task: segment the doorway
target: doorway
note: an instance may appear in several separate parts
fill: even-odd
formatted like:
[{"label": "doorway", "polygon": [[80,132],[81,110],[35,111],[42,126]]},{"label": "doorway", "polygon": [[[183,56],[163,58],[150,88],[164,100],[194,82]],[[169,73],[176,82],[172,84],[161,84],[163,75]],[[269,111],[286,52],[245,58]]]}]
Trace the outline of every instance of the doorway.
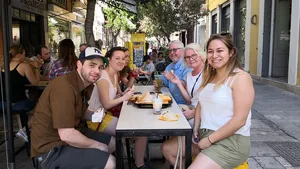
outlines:
[{"label": "doorway", "polygon": [[288,79],[288,71],[289,59],[290,37],[291,15],[291,0],[276,0],[275,2],[275,6],[274,27],[273,55],[272,64],[272,71],[271,75],[272,77],[276,77],[284,79]]},{"label": "doorway", "polygon": [[245,64],[245,37],[246,15],[246,0],[238,0],[240,1],[236,1],[235,12],[235,16],[236,16],[234,25],[235,25],[234,37],[234,41],[236,45],[239,58],[241,63],[244,68]]},{"label": "doorway", "polygon": [[[19,19],[15,18],[13,18],[12,23],[12,40],[13,44],[20,44],[24,47],[25,51],[27,57],[31,57],[35,55],[35,47],[39,45],[43,45],[44,43],[44,39],[41,35],[42,33],[41,26],[40,22],[32,22]],[[38,18],[40,17],[36,17],[37,21],[39,21]]]}]

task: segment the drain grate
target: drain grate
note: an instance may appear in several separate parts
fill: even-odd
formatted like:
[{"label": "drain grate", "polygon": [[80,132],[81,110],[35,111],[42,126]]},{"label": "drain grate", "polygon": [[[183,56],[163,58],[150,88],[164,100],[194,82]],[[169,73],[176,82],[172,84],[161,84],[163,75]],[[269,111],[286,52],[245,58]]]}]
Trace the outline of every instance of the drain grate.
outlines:
[{"label": "drain grate", "polygon": [[268,145],[281,156],[285,159],[293,166],[300,166],[300,142],[264,142]]}]

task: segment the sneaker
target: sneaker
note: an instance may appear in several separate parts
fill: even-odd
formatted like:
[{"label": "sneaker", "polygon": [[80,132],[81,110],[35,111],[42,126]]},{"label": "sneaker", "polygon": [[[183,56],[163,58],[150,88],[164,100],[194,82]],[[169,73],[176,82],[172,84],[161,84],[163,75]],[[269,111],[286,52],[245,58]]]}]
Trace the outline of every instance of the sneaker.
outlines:
[{"label": "sneaker", "polygon": [[16,136],[22,139],[23,141],[28,142],[28,138],[26,132],[22,129],[20,129],[16,134]]}]

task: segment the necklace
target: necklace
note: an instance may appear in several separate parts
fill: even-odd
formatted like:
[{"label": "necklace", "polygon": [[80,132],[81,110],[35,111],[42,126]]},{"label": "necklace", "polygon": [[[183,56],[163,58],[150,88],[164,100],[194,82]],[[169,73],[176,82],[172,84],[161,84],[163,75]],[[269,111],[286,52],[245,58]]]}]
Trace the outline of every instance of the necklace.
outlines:
[{"label": "necklace", "polygon": [[203,71],[203,69],[199,74],[197,78],[196,77],[196,81],[195,81],[191,91],[191,97],[193,97],[194,96],[193,91],[194,93],[194,89],[196,84],[199,79],[199,78],[201,75]]}]

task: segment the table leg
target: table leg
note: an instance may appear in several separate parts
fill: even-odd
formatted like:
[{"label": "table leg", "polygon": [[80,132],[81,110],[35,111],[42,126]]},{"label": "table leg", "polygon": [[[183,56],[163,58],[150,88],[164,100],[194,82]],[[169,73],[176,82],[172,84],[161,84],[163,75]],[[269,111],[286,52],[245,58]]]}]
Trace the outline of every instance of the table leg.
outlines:
[{"label": "table leg", "polygon": [[120,169],[124,168],[122,167],[123,165],[122,166],[123,161],[122,152],[122,137],[120,137],[116,136],[116,163],[117,167],[115,168]]},{"label": "table leg", "polygon": [[186,160],[185,165],[187,169],[191,164],[192,160],[191,152],[191,148],[192,140],[191,141],[192,137],[192,131],[187,131],[185,137],[185,143],[186,155],[185,153]]},{"label": "table leg", "polygon": [[128,167],[129,169],[133,169],[131,168],[132,164],[132,161],[131,160],[133,159],[131,155],[130,143],[129,139],[131,138],[125,138],[126,144],[127,157]]}]

